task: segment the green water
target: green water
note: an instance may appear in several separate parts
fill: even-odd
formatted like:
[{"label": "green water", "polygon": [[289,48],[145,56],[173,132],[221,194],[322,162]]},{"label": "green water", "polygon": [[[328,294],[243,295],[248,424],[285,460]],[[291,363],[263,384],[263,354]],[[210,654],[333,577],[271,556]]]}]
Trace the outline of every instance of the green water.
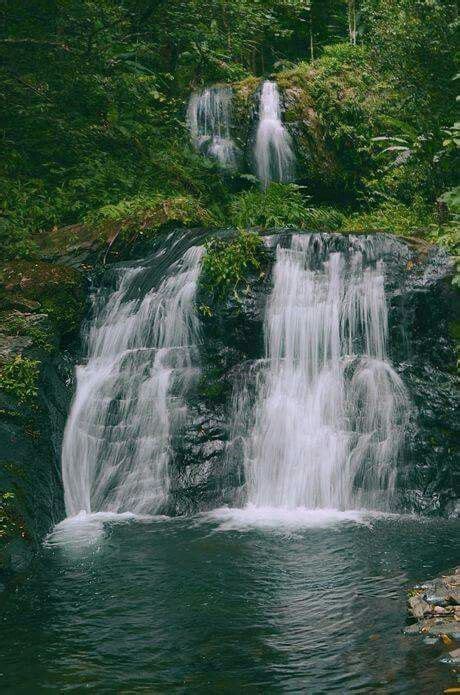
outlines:
[{"label": "green water", "polygon": [[458,525],[448,520],[376,519],[366,524],[349,521],[321,526],[296,527],[278,524],[273,528],[242,528],[211,518],[196,517],[110,524],[94,544],[78,550],[60,547],[46,548],[1,600],[0,657],[0,692],[5,693],[79,692],[114,693],[437,693],[455,681],[450,666],[439,661],[447,649],[441,644],[425,644],[422,637],[402,634],[406,621],[406,588],[455,564],[455,540]]}]

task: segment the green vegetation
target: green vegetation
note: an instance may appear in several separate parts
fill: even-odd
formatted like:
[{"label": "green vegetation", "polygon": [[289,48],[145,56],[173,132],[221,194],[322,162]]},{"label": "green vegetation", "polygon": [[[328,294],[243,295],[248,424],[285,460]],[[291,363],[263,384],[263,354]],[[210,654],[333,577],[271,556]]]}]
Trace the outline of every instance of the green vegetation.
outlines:
[{"label": "green vegetation", "polygon": [[[210,298],[211,302],[225,300],[228,296],[239,301],[239,294],[247,289],[247,279],[252,275],[257,274],[260,278],[264,277],[266,256],[265,248],[262,239],[256,233],[241,231],[235,236],[228,239],[211,239],[206,245],[207,252],[204,257],[200,283],[205,296]],[[205,315],[211,311],[207,305],[203,305],[200,311]]]},{"label": "green vegetation", "polygon": [[[314,229],[351,229],[368,224],[406,234],[413,231],[450,246],[455,243],[455,213],[434,219],[435,202],[454,187],[459,140],[455,114],[455,35],[459,13],[451,0],[230,0],[179,0],[175,2],[139,0],[47,0],[35,4],[33,13],[21,3],[5,0],[1,6],[0,55],[1,142],[0,189],[0,243],[3,259],[41,260],[45,254],[59,253],[70,244],[129,245],[139,237],[147,237],[165,226],[247,227],[296,226]],[[191,149],[184,121],[186,101],[192,90],[215,81],[234,84],[235,117],[243,129],[241,142],[248,137],[254,94],[263,78],[272,73],[284,95],[285,119],[295,136],[298,157],[297,188],[273,186],[263,195],[248,171],[231,176]],[[62,301],[50,296],[42,301],[51,318],[63,328]],[[80,299],[70,310],[69,327],[78,325]],[[452,198],[444,198],[452,209]]]},{"label": "green vegetation", "polygon": [[6,491],[4,492],[0,492],[0,541],[5,541],[18,536],[19,535],[24,537],[26,534],[24,522],[18,511],[17,506],[16,494],[11,491]]},{"label": "green vegetation", "polygon": [[14,302],[18,294],[23,299],[32,301],[41,312],[47,314],[55,328],[62,334],[70,333],[79,327],[85,306],[85,296],[83,290],[83,276],[78,270],[64,266],[41,261],[15,260],[6,264],[1,271],[1,283],[3,287],[0,296],[4,302]]},{"label": "green vegetation", "polygon": [[230,206],[230,219],[232,224],[238,228],[259,227],[265,228],[284,227],[319,230],[338,230],[342,224],[342,216],[340,212],[334,209],[320,206],[315,207],[309,206],[299,187],[293,184],[285,184],[273,183],[264,191],[257,189],[243,192],[235,196]]},{"label": "green vegetation", "polygon": [[50,323],[45,324],[32,320],[35,318],[33,314],[24,315],[17,312],[7,313],[0,314],[0,321],[1,331],[6,334],[12,336],[25,336],[30,338],[33,347],[43,350],[46,352],[52,352],[56,347],[54,334]]},{"label": "green vegetation", "polygon": [[24,403],[33,403],[38,393],[38,380],[40,369],[40,362],[20,355],[16,355],[3,364],[0,364],[0,389],[7,393],[12,395]]},{"label": "green vegetation", "polygon": [[198,226],[213,227],[216,221],[212,213],[201,206],[197,199],[192,196],[180,196],[166,197],[159,194],[150,196],[142,195],[121,201],[115,205],[107,205],[86,216],[85,223],[92,228],[105,240],[112,245],[116,240],[128,243],[139,237],[149,237],[159,229],[168,226]]}]

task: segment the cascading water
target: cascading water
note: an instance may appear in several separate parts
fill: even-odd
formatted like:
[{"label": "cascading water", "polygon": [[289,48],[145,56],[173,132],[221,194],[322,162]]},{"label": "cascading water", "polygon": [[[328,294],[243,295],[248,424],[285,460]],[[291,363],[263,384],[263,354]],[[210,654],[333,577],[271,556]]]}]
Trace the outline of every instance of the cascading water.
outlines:
[{"label": "cascading water", "polygon": [[81,512],[152,513],[158,510],[165,501],[169,485],[168,467],[172,432],[185,418],[184,394],[197,373],[197,348],[198,320],[194,310],[194,300],[204,248],[195,246],[188,249],[182,258],[171,265],[163,282],[140,297],[139,293],[144,266],[123,268],[118,271],[117,287],[107,302],[100,307],[96,299],[94,318],[89,328],[87,362],[77,368],[77,389],[65,430],[62,454],[62,465],[66,510],[69,517]]},{"label": "cascading water", "polygon": [[231,123],[232,89],[227,86],[213,86],[191,96],[187,111],[187,122],[193,143],[196,149],[204,154],[217,160],[222,167],[235,170],[237,163],[238,150],[231,136]]},{"label": "cascading water", "polygon": [[[405,387],[386,357],[387,313],[382,262],[366,262],[363,252],[352,245],[349,253],[329,252],[322,244],[322,235],[293,235],[290,249],[278,246],[273,289],[268,304],[265,321],[266,357],[257,376],[255,404],[252,415],[253,427],[243,439],[247,502],[255,507],[348,509],[355,508],[386,509],[394,489],[397,460],[408,410]],[[247,398],[240,397],[239,420],[251,420]]]},{"label": "cascading water", "polygon": [[254,155],[257,175],[265,188],[271,181],[286,182],[293,180],[294,176],[295,158],[292,147],[292,139],[282,122],[279,91],[275,82],[264,81],[260,95],[259,116],[259,122],[257,130]]}]

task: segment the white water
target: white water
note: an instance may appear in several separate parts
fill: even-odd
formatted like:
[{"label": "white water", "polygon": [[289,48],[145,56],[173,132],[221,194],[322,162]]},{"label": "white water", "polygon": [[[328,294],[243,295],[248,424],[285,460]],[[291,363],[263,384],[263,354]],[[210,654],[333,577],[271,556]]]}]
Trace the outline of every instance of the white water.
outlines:
[{"label": "white water", "polygon": [[62,456],[62,466],[67,516],[97,512],[152,514],[158,510],[167,497],[169,485],[168,467],[172,434],[185,418],[186,410],[183,396],[197,373],[196,348],[198,321],[194,309],[194,300],[203,252],[202,247],[191,247],[181,260],[173,264],[160,286],[139,297],[139,280],[145,267],[124,268],[119,271],[118,286],[104,306],[96,313],[89,330],[87,362],[77,367],[77,389],[65,429]]},{"label": "white water", "polygon": [[348,253],[318,253],[321,235],[294,235],[289,249],[278,247],[273,286],[265,317],[266,360],[260,363],[254,405],[246,388],[239,394],[236,418],[239,423],[253,421],[252,429],[243,438],[247,501],[249,508],[272,509],[387,509],[394,490],[397,462],[409,405],[403,383],[389,362],[386,353],[387,331],[387,310],[384,287],[384,268],[381,262],[366,265],[361,251],[351,248]]},{"label": "white water", "polygon": [[286,182],[293,180],[294,176],[295,159],[292,147],[292,139],[281,120],[281,112],[279,91],[275,82],[265,81],[261,90],[259,110],[259,121],[254,152],[257,176],[266,188],[271,181]]},{"label": "white water", "polygon": [[187,112],[187,124],[189,128],[193,144],[197,150],[217,160],[223,168],[236,169],[238,150],[231,136],[231,123],[232,89],[227,86],[215,86],[206,89],[202,92],[193,94],[190,99]]}]

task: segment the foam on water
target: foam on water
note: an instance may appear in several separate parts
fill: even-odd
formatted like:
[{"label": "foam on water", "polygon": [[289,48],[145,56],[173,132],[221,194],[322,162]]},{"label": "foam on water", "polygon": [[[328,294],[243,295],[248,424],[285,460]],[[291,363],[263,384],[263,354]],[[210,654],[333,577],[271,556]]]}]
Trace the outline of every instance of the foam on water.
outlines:
[{"label": "foam on water", "polygon": [[250,530],[255,528],[274,529],[281,529],[320,528],[343,523],[366,523],[366,513],[357,510],[317,509],[308,509],[304,507],[291,508],[281,507],[260,507],[250,504],[245,507],[239,508],[222,507],[214,510],[204,515],[205,520],[217,521],[219,525],[217,530],[221,531],[242,530]]}]

